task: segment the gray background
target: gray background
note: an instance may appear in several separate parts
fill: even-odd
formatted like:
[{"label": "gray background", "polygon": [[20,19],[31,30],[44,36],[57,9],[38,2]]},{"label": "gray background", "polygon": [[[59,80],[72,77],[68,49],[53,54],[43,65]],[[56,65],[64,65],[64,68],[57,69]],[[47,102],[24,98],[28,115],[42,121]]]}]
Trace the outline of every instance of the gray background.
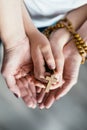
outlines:
[{"label": "gray background", "polygon": [[[16,99],[13,95],[8,89],[1,75],[0,76],[0,130],[41,130],[87,130],[87,62],[85,65],[81,66],[78,83],[72,89],[66,96],[62,98],[58,101],[48,110],[39,110],[38,108],[34,110],[27,108],[25,104],[24,104],[22,100]],[[1,47],[0,49],[0,53],[3,53],[2,52]],[[1,63],[1,57],[0,58],[0,65]],[[1,56],[1,54],[0,55]]]}]

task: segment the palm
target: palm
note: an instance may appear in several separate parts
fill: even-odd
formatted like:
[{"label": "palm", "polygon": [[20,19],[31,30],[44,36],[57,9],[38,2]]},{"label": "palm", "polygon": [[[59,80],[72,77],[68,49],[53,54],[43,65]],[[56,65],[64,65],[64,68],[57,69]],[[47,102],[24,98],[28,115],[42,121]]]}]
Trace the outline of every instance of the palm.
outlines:
[{"label": "palm", "polygon": [[72,40],[71,42],[67,44],[64,48],[64,52],[63,50],[64,56],[64,64],[63,77],[65,81],[65,83],[60,87],[62,88],[58,88],[49,92],[50,93],[46,94],[42,91],[39,95],[38,93],[38,100],[40,108],[44,108],[44,107],[48,108],[51,107],[55,100],[55,99],[59,99],[59,98],[64,96],[71,88],[77,81],[79,70],[81,61],[81,57],[78,52],[76,48],[74,43],[73,42]]},{"label": "palm", "polygon": [[[2,73],[5,78],[7,84],[11,91],[19,96],[23,96],[23,97],[27,94],[28,96],[28,92],[25,88],[25,87],[22,81],[25,79],[23,79],[25,75],[31,71],[32,71],[32,64],[31,60],[30,53],[29,41],[27,39],[22,43],[21,43],[17,46],[14,48],[8,49],[10,50],[5,50],[4,52],[4,56],[2,68]],[[23,85],[21,85],[20,87],[19,80]],[[27,80],[26,83],[27,84],[28,84]]]}]

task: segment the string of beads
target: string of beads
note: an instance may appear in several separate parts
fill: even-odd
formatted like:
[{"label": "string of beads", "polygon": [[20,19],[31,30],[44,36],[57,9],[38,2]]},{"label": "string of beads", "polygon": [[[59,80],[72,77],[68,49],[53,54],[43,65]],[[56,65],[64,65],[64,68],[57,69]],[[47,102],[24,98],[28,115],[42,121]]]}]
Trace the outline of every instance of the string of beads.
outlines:
[{"label": "string of beads", "polygon": [[50,34],[54,31],[59,29],[63,28],[67,29],[69,33],[73,36],[74,41],[78,50],[78,51],[82,58],[81,64],[84,64],[87,59],[87,46],[82,38],[74,29],[71,22],[66,18],[65,18],[61,20],[56,23],[55,25],[51,26],[50,26],[43,31],[43,34],[49,39]]}]

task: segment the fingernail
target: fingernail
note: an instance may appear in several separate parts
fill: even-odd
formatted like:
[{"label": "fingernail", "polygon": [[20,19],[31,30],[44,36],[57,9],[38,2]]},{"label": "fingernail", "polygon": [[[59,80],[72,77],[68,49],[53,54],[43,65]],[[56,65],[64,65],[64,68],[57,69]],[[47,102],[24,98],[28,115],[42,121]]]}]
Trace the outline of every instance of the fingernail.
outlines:
[{"label": "fingernail", "polygon": [[18,95],[15,93],[13,93],[16,98],[18,98]]},{"label": "fingernail", "polygon": [[45,107],[44,106],[43,104],[40,104],[39,107],[41,110]]},{"label": "fingernail", "polygon": [[40,78],[44,79],[45,77],[42,75],[40,75]]},{"label": "fingernail", "polygon": [[49,68],[53,70],[55,69],[55,65],[54,64],[52,65],[53,64],[49,65]]},{"label": "fingernail", "polygon": [[35,109],[36,108],[36,104],[34,104],[32,108]]}]

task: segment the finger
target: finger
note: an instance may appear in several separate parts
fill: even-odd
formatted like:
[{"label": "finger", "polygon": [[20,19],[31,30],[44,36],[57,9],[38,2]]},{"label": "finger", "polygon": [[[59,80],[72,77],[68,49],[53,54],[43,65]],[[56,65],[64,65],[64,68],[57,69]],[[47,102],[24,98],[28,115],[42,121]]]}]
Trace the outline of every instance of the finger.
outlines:
[{"label": "finger", "polygon": [[40,88],[45,88],[45,85],[34,78],[34,76],[31,76],[27,75],[27,78],[28,82],[33,82],[35,86],[38,86]]},{"label": "finger", "polygon": [[12,77],[11,74],[9,77],[9,74],[6,78],[4,75],[6,83],[9,89],[19,97],[21,97],[21,93],[19,88],[18,87],[16,83],[16,81],[13,75]]},{"label": "finger", "polygon": [[34,66],[34,72],[35,78],[39,80],[44,79],[44,74],[45,70],[44,65],[44,60],[39,48],[36,50],[34,51],[36,52],[32,52],[32,58]]},{"label": "finger", "polygon": [[16,82],[19,88],[21,93],[21,97],[23,97],[27,95],[28,95],[28,91],[27,90],[24,86],[23,84],[23,80],[19,80],[21,79],[17,80],[17,82]]},{"label": "finger", "polygon": [[22,98],[28,107],[35,108],[36,106],[36,99],[34,99],[35,96],[32,92],[29,86],[30,86],[29,83],[26,78],[21,78],[22,83],[23,87],[25,87],[27,91],[28,94],[22,97]]},{"label": "finger", "polygon": [[23,98],[23,99],[26,105],[31,108],[33,107],[33,101],[31,97],[27,96],[26,96],[24,97]]},{"label": "finger", "polygon": [[42,89],[36,86],[36,93],[40,93]]},{"label": "finger", "polygon": [[40,93],[41,94],[37,94],[37,102],[40,103],[41,103],[44,97],[45,93],[45,89],[42,89]]},{"label": "finger", "polygon": [[52,52],[49,42],[48,41],[47,45],[43,46],[42,51],[43,56],[49,68],[49,69],[53,69],[54,71],[55,67],[55,62]]},{"label": "finger", "polygon": [[60,51],[56,52],[55,50],[56,55],[55,53],[54,56],[56,65],[56,69],[55,74],[56,78],[60,81],[62,81],[63,70],[64,66],[64,57],[62,52]]},{"label": "finger", "polygon": [[21,78],[21,80],[24,88],[25,87],[27,91],[29,97],[33,97],[36,98],[36,91],[34,86],[33,83],[29,82],[28,82],[27,78]]},{"label": "finger", "polygon": [[61,88],[59,88],[56,94],[56,98],[58,99],[58,98],[62,97],[67,94],[67,93],[72,87],[73,86],[76,84],[78,77],[80,65],[80,62],[79,57],[77,60],[76,55],[74,56],[73,54],[73,56],[67,59],[66,58],[64,69],[64,74],[63,74],[65,82]]},{"label": "finger", "polygon": [[36,99],[32,97],[33,103],[33,104],[32,108],[35,109],[37,105],[37,103]]},{"label": "finger", "polygon": [[63,79],[62,81],[55,83],[57,84],[52,84],[50,88],[50,90],[52,90],[56,89],[60,87],[64,84],[65,81]]},{"label": "finger", "polygon": [[34,83],[29,82],[31,83],[29,83],[29,88],[31,92],[33,97],[36,98],[36,89]]},{"label": "finger", "polygon": [[49,109],[53,104],[56,99],[55,100],[55,96],[54,92],[56,91],[50,91],[49,96],[48,95],[47,100],[46,98],[44,102],[45,108]]},{"label": "finger", "polygon": [[45,88],[46,88],[45,84],[44,84],[40,82],[36,81],[35,84],[35,86],[39,87],[40,89]]},{"label": "finger", "polygon": [[69,80],[71,81],[66,81],[63,85],[62,87],[58,88],[56,94],[55,93],[55,98],[58,99],[62,97],[67,94],[72,87],[74,84],[75,86],[76,81],[75,83],[75,80]]},{"label": "finger", "polygon": [[32,95],[30,96],[32,96],[33,104],[32,108],[35,108],[37,103],[36,98],[36,89],[35,85],[33,81],[32,82],[28,80],[28,75],[26,78],[28,82],[29,86],[28,87],[28,91],[31,92]]},{"label": "finger", "polygon": [[44,109],[45,108],[45,104],[44,103],[47,98],[49,94],[50,93],[45,93],[45,94],[40,103],[39,102],[39,107],[40,109]]}]

